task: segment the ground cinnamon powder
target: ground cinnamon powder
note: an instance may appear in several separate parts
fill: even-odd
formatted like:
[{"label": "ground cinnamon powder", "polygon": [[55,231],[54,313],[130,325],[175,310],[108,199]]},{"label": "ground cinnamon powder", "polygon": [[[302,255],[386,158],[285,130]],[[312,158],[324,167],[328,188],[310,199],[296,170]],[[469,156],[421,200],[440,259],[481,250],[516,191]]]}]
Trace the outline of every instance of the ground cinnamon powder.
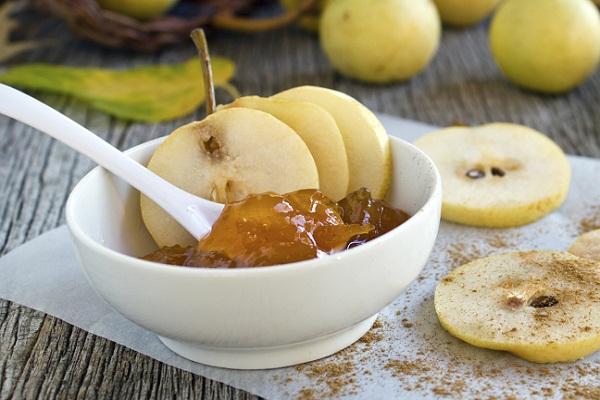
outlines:
[{"label": "ground cinnamon powder", "polygon": [[357,372],[355,361],[355,356],[369,350],[373,344],[378,342],[384,339],[383,331],[384,327],[381,321],[376,320],[371,329],[358,341],[351,346],[339,352],[330,358],[296,366],[296,370],[301,373],[312,381],[311,387],[303,388],[298,395],[297,400],[312,400],[312,398],[334,398],[342,395],[346,395],[356,393],[358,389],[356,382],[356,376]]}]

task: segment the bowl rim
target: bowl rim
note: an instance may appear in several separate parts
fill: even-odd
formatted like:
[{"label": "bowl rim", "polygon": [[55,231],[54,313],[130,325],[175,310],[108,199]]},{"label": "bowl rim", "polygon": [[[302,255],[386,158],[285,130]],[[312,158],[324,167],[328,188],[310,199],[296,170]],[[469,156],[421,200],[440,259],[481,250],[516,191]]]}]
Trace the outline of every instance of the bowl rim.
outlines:
[{"label": "bowl rim", "polygon": [[[326,257],[306,260],[290,263],[262,267],[244,268],[216,268],[176,266],[145,260],[116,251],[105,246],[90,237],[78,224],[73,205],[83,185],[101,170],[110,173],[100,166],[96,166],[83,177],[73,188],[67,199],[65,210],[67,225],[74,238],[96,253],[99,253],[117,263],[125,263],[132,267],[160,273],[209,276],[215,277],[256,275],[292,272],[300,269],[321,268],[331,260],[341,261],[360,252],[366,252],[384,240],[416,223],[419,216],[426,210],[435,206],[434,201],[439,197],[441,206],[441,177],[439,171],[430,157],[413,144],[400,138],[389,135],[390,141],[396,141],[412,150],[425,160],[433,174],[433,184],[430,190],[429,196],[421,208],[414,212],[407,221],[387,233],[361,245]],[[137,151],[141,148],[162,142],[167,136],[163,136],[139,144],[125,151],[127,155]]]}]

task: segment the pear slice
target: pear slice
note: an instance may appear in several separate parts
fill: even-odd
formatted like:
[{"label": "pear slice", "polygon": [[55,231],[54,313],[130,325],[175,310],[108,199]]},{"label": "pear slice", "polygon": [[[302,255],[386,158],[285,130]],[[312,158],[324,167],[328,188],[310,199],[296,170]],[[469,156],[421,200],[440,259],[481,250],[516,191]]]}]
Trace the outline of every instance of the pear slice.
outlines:
[{"label": "pear slice", "polygon": [[418,139],[414,144],[432,158],[440,172],[443,185],[443,197],[442,216],[445,220],[467,225],[499,228],[523,225],[541,218],[561,205],[568,192],[571,174],[570,165],[565,155],[558,145],[541,133],[525,126],[505,123],[495,123],[474,127],[452,127],[430,133]]},{"label": "pear slice", "polygon": [[349,164],[343,139],[334,119],[327,111],[313,103],[296,101],[280,100],[255,96],[240,97],[226,107],[245,107],[259,110],[269,113],[289,126],[303,139],[311,152],[317,166],[320,182],[320,191],[332,200],[337,201],[343,198],[348,193],[349,179]]},{"label": "pear slice", "polygon": [[385,196],[391,180],[391,171],[392,161],[387,132],[375,115],[363,105],[353,98],[343,93],[330,89],[312,86],[300,86],[277,94],[272,98],[311,102],[323,108],[333,116],[341,132],[348,157],[350,174],[349,193],[364,187],[371,192],[373,198],[381,199]]},{"label": "pear slice", "polygon": [[577,256],[590,259],[595,260],[600,262],[600,229],[581,234],[573,243],[569,249],[569,252]]},{"label": "pear slice", "polygon": [[600,349],[600,262],[577,257],[567,252],[532,251],[499,255],[477,260],[455,269],[438,284],[435,293],[435,309],[441,324],[450,334],[472,345],[490,349],[507,351],[532,362],[549,363],[573,361],[586,356]]},{"label": "pear slice", "polygon": [[[270,192],[283,194],[302,189],[314,189],[319,187],[319,177],[314,160],[307,146],[292,128],[267,113],[247,108],[233,108],[218,111],[201,121],[188,124],[177,129],[159,146],[148,163],[148,168],[175,185],[195,195],[222,203],[240,200],[251,194]],[[156,204],[142,195],[141,200],[141,215],[148,230],[158,246],[190,245],[196,242],[194,238]]]}]

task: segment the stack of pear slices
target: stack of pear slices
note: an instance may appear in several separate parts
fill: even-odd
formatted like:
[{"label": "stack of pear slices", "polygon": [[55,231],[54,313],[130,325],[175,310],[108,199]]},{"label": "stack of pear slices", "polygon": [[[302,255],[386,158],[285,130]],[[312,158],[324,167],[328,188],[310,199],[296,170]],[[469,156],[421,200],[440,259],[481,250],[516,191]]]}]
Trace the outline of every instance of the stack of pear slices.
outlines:
[{"label": "stack of pear slices", "polygon": [[[195,195],[221,203],[238,201],[252,194],[271,192],[282,194],[309,188],[319,189],[335,202],[360,187],[366,187],[375,198],[383,198],[391,181],[391,157],[388,137],[385,129],[373,113],[355,99],[342,93],[321,87],[304,86],[291,89],[268,98],[252,96],[239,98],[231,104],[222,106],[203,120],[185,125],[175,130],[157,149],[148,163],[148,168],[175,185]],[[191,245],[196,242],[182,227],[157,205],[141,195],[141,210],[143,221],[158,246]]]}]

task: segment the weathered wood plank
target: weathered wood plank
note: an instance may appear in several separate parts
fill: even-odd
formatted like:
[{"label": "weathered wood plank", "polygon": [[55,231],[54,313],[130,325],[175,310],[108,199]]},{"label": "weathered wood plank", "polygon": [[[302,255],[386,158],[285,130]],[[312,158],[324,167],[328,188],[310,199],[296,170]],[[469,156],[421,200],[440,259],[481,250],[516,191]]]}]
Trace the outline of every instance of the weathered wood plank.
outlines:
[{"label": "weathered wood plank", "polygon": [[[356,97],[375,110],[444,126],[455,121],[476,124],[492,121],[512,121],[526,124],[545,132],[572,154],[600,157],[600,115],[594,108],[600,103],[600,77],[598,73],[582,87],[567,95],[557,97],[534,94],[517,89],[503,79],[490,57],[485,26],[469,30],[446,30],[439,53],[429,69],[408,83],[385,86],[370,86],[342,78],[331,71],[313,36],[294,29],[251,36],[228,33],[211,33],[209,39],[213,53],[230,57],[236,61],[238,69],[235,83],[243,94],[269,95],[282,89],[302,84],[314,84],[337,88]],[[250,399],[254,396],[165,365],[109,341],[96,337],[49,316],[5,301],[0,301],[0,398],[165,398]],[[67,195],[73,186],[94,164],[29,128],[0,117],[0,255],[64,222],[63,210]],[[64,28],[50,20],[29,26],[35,34],[59,38],[56,47],[36,51],[20,60],[118,67],[159,62],[175,62],[194,56],[193,47],[184,45],[155,55],[135,55],[125,51],[113,52],[67,38]],[[64,97],[43,95],[43,100],[60,109],[112,143],[123,149],[165,134],[193,117],[154,126],[118,121]],[[222,101],[227,101],[227,95],[218,93]],[[201,118],[203,111],[199,110],[194,117]]]}]

